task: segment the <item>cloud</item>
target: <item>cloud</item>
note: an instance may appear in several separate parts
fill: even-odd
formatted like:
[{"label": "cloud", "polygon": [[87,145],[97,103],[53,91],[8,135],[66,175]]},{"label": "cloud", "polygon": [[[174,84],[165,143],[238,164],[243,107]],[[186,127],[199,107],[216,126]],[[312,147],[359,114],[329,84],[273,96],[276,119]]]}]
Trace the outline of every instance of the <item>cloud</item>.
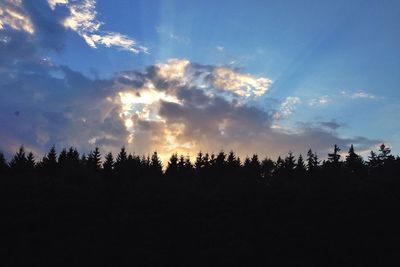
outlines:
[{"label": "cloud", "polygon": [[353,99],[376,99],[376,96],[374,95],[361,90],[354,92],[342,91],[341,94],[342,96]]},{"label": "cloud", "polygon": [[[313,125],[305,123],[295,128],[276,127],[277,118],[272,110],[262,110],[252,105],[250,99],[259,97],[268,92],[266,85],[261,92],[255,84],[261,79],[270,80],[266,77],[260,77],[243,73],[236,70],[217,66],[196,64],[186,60],[172,59],[164,63],[159,63],[149,67],[143,72],[122,73],[114,79],[119,84],[115,87],[119,95],[113,99],[114,103],[121,106],[124,120],[129,121],[127,128],[131,134],[130,142],[135,151],[143,152],[157,149],[165,160],[171,153],[176,152],[193,156],[199,150],[216,152],[221,149],[228,150],[233,149],[238,152],[241,157],[255,152],[261,155],[277,156],[286,154],[290,150],[306,152],[311,147],[318,152],[325,154],[330,150],[331,145],[336,144],[345,147],[353,143],[364,149],[376,144],[378,141],[361,137],[349,138],[340,137],[331,130],[335,127],[334,121]],[[282,101],[280,112],[281,116],[288,115],[293,111],[293,105],[300,103],[300,98],[291,96]],[[228,73],[224,78],[224,83],[215,82],[222,76],[217,71],[221,69]],[[245,88],[246,95],[231,88]],[[237,79],[243,76],[247,79]]]},{"label": "cloud", "polygon": [[213,85],[218,88],[222,90],[230,91],[237,95],[245,97],[256,96],[260,96],[264,94],[268,89],[272,82],[269,78],[261,77],[257,77],[253,75],[241,73],[234,70],[230,68],[224,67],[219,67],[214,69],[212,77],[213,77]]},{"label": "cloud", "polygon": [[328,128],[326,129],[336,130],[343,126],[343,124],[341,123],[336,122],[335,120],[330,120],[332,121],[322,122],[318,123],[323,127]]},{"label": "cloud", "polygon": [[116,47],[133,53],[137,53],[141,52],[148,53],[148,49],[145,47],[140,45],[133,39],[127,36],[117,32],[106,31],[102,31],[101,28],[104,23],[100,21],[96,18],[97,14],[96,9],[96,0],[84,0],[80,1],[68,0],[48,0],[48,4],[53,10],[58,6],[64,6],[69,10],[69,14],[63,21],[64,27],[78,33],[86,42],[90,47],[95,48],[99,45],[103,45],[107,47]]},{"label": "cloud", "polygon": [[18,30],[26,32],[32,35],[35,31],[34,27],[29,15],[27,13],[22,4],[22,0],[4,0],[4,2],[0,3],[0,30],[4,30],[9,27],[15,30]]},{"label": "cloud", "polygon": [[274,118],[279,119],[286,118],[291,115],[294,111],[294,106],[300,103],[301,103],[301,99],[299,97],[293,96],[289,96],[281,103],[279,111],[274,114]]},{"label": "cloud", "polygon": [[314,98],[309,101],[309,105],[312,106],[322,106],[328,104],[330,101],[330,97],[326,95],[325,96],[321,96],[316,98]]},{"label": "cloud", "polygon": [[[235,150],[242,158],[253,153],[274,157],[285,154],[290,150],[306,153],[307,149],[311,147],[322,155],[335,143],[343,147],[353,143],[364,149],[376,144],[378,140],[370,140],[362,137],[344,138],[331,131],[333,124],[310,125],[305,123],[295,128],[283,128],[275,127],[277,120],[272,110],[263,110],[251,105],[251,100],[267,93],[270,82],[268,78],[248,74],[226,67],[196,64],[186,60],[173,59],[150,66],[143,71],[132,70],[119,73],[109,80],[90,79],[81,73],[64,66],[59,66],[43,61],[37,51],[25,62],[21,57],[21,65],[1,63],[1,67],[7,66],[7,71],[0,72],[0,119],[3,123],[3,130],[0,135],[0,147],[11,153],[21,144],[38,153],[43,153],[54,143],[60,148],[71,144],[86,152],[98,145],[103,152],[113,151],[115,154],[123,144],[131,151],[141,154],[157,150],[165,161],[174,152],[193,156],[200,150],[204,151]],[[282,114],[290,114],[293,106],[301,101],[295,97],[288,97],[282,102],[281,109]],[[220,69],[229,75],[221,75]]]}]

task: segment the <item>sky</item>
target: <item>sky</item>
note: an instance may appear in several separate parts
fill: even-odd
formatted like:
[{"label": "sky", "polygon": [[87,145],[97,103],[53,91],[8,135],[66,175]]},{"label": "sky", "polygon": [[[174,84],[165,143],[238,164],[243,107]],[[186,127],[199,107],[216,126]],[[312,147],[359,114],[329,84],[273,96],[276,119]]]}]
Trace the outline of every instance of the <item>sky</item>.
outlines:
[{"label": "sky", "polygon": [[310,147],[323,158],[337,143],[345,153],[351,144],[364,156],[384,142],[398,155],[400,151],[400,2],[395,0],[309,1],[255,1],[125,0],[0,0],[0,151],[10,157],[21,144],[41,157],[53,144],[58,148],[73,146],[86,153],[98,146],[103,153],[116,152],[124,145],[131,153],[148,154],[156,150],[165,161],[172,153],[194,156],[201,150],[205,152],[234,151],[242,157],[255,153],[275,159],[279,155],[285,156],[290,151],[305,154]]}]

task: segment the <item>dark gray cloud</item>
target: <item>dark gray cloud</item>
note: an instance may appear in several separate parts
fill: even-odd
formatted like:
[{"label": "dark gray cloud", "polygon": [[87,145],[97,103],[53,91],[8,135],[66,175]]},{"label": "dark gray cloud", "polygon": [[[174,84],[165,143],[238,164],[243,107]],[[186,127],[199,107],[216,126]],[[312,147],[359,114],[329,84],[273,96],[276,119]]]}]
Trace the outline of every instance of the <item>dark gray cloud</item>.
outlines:
[{"label": "dark gray cloud", "polygon": [[336,122],[338,121],[333,120],[332,121],[322,122],[320,122],[320,125],[323,127],[325,127],[332,130],[336,130],[340,128],[341,127],[343,127],[343,124],[341,123]]}]

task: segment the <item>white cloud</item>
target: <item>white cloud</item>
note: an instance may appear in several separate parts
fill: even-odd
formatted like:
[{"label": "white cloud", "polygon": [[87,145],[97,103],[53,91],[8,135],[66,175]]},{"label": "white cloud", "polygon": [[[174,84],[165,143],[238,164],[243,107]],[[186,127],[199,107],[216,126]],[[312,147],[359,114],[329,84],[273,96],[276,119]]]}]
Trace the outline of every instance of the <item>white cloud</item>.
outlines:
[{"label": "white cloud", "polygon": [[48,0],[48,3],[51,8],[52,9],[54,10],[57,5],[64,5],[68,4],[68,0]]},{"label": "white cloud", "polygon": [[328,104],[330,102],[330,98],[329,97],[325,95],[326,96],[322,96],[315,98],[311,99],[309,103],[310,106],[320,106]]},{"label": "white cloud", "polygon": [[23,8],[22,5],[22,0],[4,0],[4,2],[0,3],[0,30],[4,30],[7,26],[15,30],[23,31],[28,33],[33,34],[35,30],[32,22],[29,16]]},{"label": "white cloud", "polygon": [[49,5],[53,10],[58,5],[67,7],[70,13],[68,17],[63,22],[63,26],[76,32],[85,40],[87,44],[93,48],[97,48],[98,45],[103,45],[107,47],[116,47],[129,52],[136,53],[143,52],[148,54],[148,49],[145,47],[137,44],[135,40],[127,36],[120,33],[107,31],[108,32],[101,31],[101,27],[104,23],[96,19],[97,14],[96,9],[96,0],[84,0],[80,1],[66,0],[48,0]]},{"label": "white cloud", "polygon": [[169,80],[180,80],[183,82],[185,82],[186,69],[190,63],[188,60],[174,59],[169,59],[166,64],[160,63],[156,64],[157,70],[157,74],[164,79]]},{"label": "white cloud", "polygon": [[277,119],[287,118],[289,116],[294,112],[294,106],[300,103],[301,103],[301,99],[299,97],[293,96],[289,96],[282,102],[280,108],[278,112],[274,114],[274,118]]},{"label": "white cloud", "polygon": [[216,67],[213,72],[214,78],[213,85],[221,89],[226,91],[230,91],[239,96],[244,97],[256,96],[257,97],[262,95],[268,90],[270,85],[272,84],[272,80],[268,78],[263,77],[259,77],[249,74],[240,73],[230,68],[222,67]]},{"label": "white cloud", "polygon": [[354,92],[342,91],[341,94],[342,95],[349,98],[356,99],[376,99],[376,96],[372,94],[366,92],[362,90],[361,90]]}]

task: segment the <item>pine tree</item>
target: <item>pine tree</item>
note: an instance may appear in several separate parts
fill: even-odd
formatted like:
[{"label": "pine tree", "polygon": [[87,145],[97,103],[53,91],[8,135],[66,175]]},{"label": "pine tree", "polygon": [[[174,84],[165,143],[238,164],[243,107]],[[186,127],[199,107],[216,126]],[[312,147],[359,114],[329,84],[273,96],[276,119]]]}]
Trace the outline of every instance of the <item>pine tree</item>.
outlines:
[{"label": "pine tree", "polygon": [[196,158],[195,165],[195,169],[197,172],[204,168],[205,166],[203,158],[203,155],[201,151],[200,151],[197,156]]},{"label": "pine tree", "polygon": [[177,166],[178,168],[177,169],[179,173],[183,173],[185,169],[185,159],[183,155],[180,155],[179,160]]},{"label": "pine tree", "polygon": [[122,147],[118,155],[117,156],[116,162],[117,164],[121,163],[126,162],[127,158],[127,155],[125,147]]},{"label": "pine tree", "polygon": [[224,167],[225,163],[226,154],[222,151],[220,151],[215,159],[215,167],[220,168],[218,169],[222,169]]},{"label": "pine tree", "polygon": [[208,153],[206,153],[203,158],[203,164],[205,169],[207,169],[211,166],[210,157]]},{"label": "pine tree", "polygon": [[32,152],[29,152],[27,157],[26,160],[26,167],[28,171],[33,171],[35,169],[35,165],[36,165],[34,156]]},{"label": "pine tree", "polygon": [[227,157],[227,161],[226,162],[229,167],[229,168],[233,168],[233,169],[237,167],[238,167],[238,163],[235,155],[233,151],[231,150],[228,155]]},{"label": "pine tree", "polygon": [[61,168],[64,167],[65,167],[67,160],[67,153],[66,148],[63,148],[63,149],[60,154],[58,158],[58,164]]},{"label": "pine tree", "polygon": [[166,175],[173,177],[178,174],[178,157],[176,153],[174,154],[172,154],[168,163],[166,171]]},{"label": "pine tree", "polygon": [[19,149],[19,151],[15,154],[10,162],[10,165],[11,169],[17,172],[21,172],[26,170],[27,164],[27,159],[25,153],[24,147],[22,145]]},{"label": "pine tree", "polygon": [[111,173],[113,169],[114,165],[114,160],[113,156],[111,152],[110,152],[106,155],[105,160],[103,164],[103,168],[106,173]]},{"label": "pine tree", "polygon": [[284,163],[284,169],[289,172],[290,172],[294,169],[296,165],[295,158],[293,155],[292,151],[289,151],[288,156],[285,158]]},{"label": "pine tree", "polygon": [[191,162],[190,157],[188,154],[185,159],[185,169],[186,173],[190,173],[189,172],[193,171],[194,166],[193,165]]},{"label": "pine tree", "polygon": [[56,150],[54,144],[50,149],[46,156],[43,157],[42,161],[42,165],[41,165],[46,174],[51,174],[55,174],[55,173],[57,169],[57,155]]},{"label": "pine tree", "polygon": [[8,165],[3,153],[0,152],[0,174],[4,173],[3,174],[8,170]]},{"label": "pine tree", "polygon": [[305,172],[306,171],[306,167],[303,159],[302,154],[300,154],[297,160],[296,166],[295,168],[296,172],[301,173]]},{"label": "pine tree", "polygon": [[258,177],[259,175],[260,177],[261,169],[261,165],[257,154],[253,154],[253,155],[250,162],[250,166],[252,174],[253,175]]},{"label": "pine tree", "polygon": [[246,157],[243,164],[244,169],[249,170],[251,169],[251,161],[249,157],[247,155]]},{"label": "pine tree", "polygon": [[115,169],[121,171],[126,167],[127,163],[127,153],[125,147],[122,147],[120,151],[117,156],[114,166]]},{"label": "pine tree", "polygon": [[151,158],[150,164],[150,168],[153,174],[158,176],[162,174],[162,166],[161,161],[158,156],[157,152],[154,152]]},{"label": "pine tree", "polygon": [[314,154],[310,148],[307,153],[307,167],[308,171],[314,171],[318,168],[319,164],[318,156],[315,152]]},{"label": "pine tree", "polygon": [[363,166],[363,161],[361,157],[357,154],[355,153],[353,145],[351,145],[347,156],[346,155],[345,165],[347,169],[353,172],[359,171]]},{"label": "pine tree", "polygon": [[284,165],[284,162],[280,156],[278,156],[278,158],[275,164],[275,170],[279,172],[283,169]]},{"label": "pine tree", "polygon": [[101,155],[97,146],[94,151],[91,151],[91,153],[89,155],[87,164],[90,169],[95,171],[100,169],[101,167]]},{"label": "pine tree", "polygon": [[88,158],[85,153],[83,153],[80,159],[80,165],[83,167],[87,167],[88,165],[88,161],[92,159],[89,158],[91,157],[89,154]]},{"label": "pine tree", "polygon": [[387,148],[383,142],[380,146],[379,150],[378,159],[381,163],[382,164],[384,164],[387,160],[392,158],[393,156],[390,155],[391,151],[391,150],[388,146]]},{"label": "pine tree", "polygon": [[78,166],[80,162],[80,157],[78,152],[76,148],[70,147],[67,153],[66,159],[67,157],[67,162],[71,168],[72,165],[73,167]]},{"label": "pine tree", "polygon": [[337,153],[339,153],[341,149],[335,144],[334,146],[334,150],[333,153],[329,153],[328,156],[328,162],[330,162],[334,167],[338,167],[340,158],[341,156]]},{"label": "pine tree", "polygon": [[274,164],[273,160],[269,159],[270,158],[265,158],[261,163],[261,177],[266,178],[270,178],[272,175],[274,168]]}]

